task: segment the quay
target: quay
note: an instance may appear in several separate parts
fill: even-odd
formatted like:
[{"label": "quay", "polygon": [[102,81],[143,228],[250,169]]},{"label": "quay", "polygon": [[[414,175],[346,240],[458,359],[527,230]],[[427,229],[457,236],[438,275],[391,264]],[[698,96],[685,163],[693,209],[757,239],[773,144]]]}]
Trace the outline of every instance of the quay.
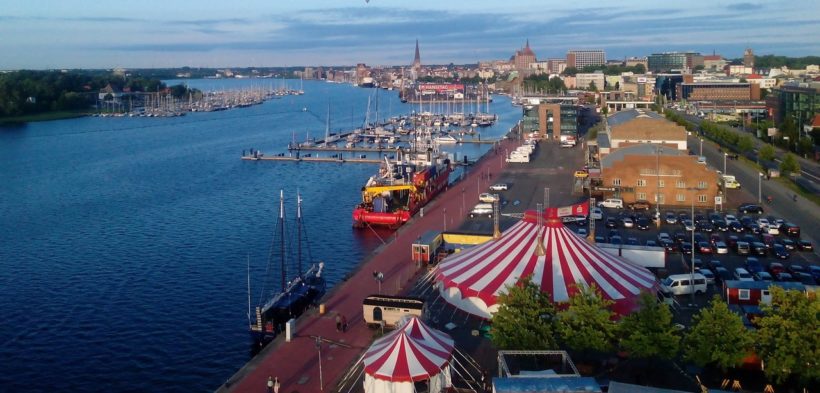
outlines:
[{"label": "quay", "polygon": [[[361,152],[384,153],[394,152],[400,149],[407,150],[407,148],[399,146],[387,147],[372,147],[366,146],[347,148],[349,147],[327,146],[322,145],[316,146],[300,146],[288,145],[288,151],[315,151],[338,152]],[[488,139],[483,140],[459,140],[456,144],[494,144],[499,143],[501,139]]]},{"label": "quay", "polygon": [[350,163],[356,163],[377,164],[383,161],[378,159],[356,158],[323,157],[303,157],[281,156],[260,156],[256,157],[252,156],[242,156],[241,159],[251,161],[280,161],[303,162],[327,162]]},{"label": "quay", "polygon": [[[216,392],[264,392],[268,378],[279,377],[282,393],[332,391],[347,370],[357,361],[372,342],[375,332],[365,325],[362,313],[362,301],[367,296],[381,292],[385,294],[404,294],[415,282],[419,271],[410,258],[410,245],[428,231],[454,228],[467,217],[468,213],[463,207],[463,199],[477,200],[484,187],[463,187],[462,184],[489,184],[490,180],[482,176],[499,175],[507,164],[504,160],[504,152],[515,148],[520,141],[505,138],[492,150],[479,159],[458,183],[454,184],[425,207],[424,216],[416,215],[387,239],[351,272],[348,279],[337,284],[323,300],[325,313],[321,314],[314,308],[297,320],[296,334],[290,343],[283,336],[279,336],[222,385]],[[349,329],[345,332],[336,331],[335,315],[345,315]],[[375,272],[382,272],[384,279],[381,284],[373,278]],[[322,348],[317,348],[317,338]],[[322,368],[321,378],[319,368],[320,363]]]}]

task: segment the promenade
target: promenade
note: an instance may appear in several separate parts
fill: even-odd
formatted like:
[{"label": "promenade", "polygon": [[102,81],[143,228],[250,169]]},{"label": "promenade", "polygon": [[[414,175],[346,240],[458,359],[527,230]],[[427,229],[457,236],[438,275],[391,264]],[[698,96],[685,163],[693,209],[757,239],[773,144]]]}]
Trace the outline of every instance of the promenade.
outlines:
[{"label": "promenade", "polygon": [[[217,392],[265,392],[268,377],[279,377],[282,393],[331,391],[345,371],[357,360],[372,341],[375,332],[365,325],[362,313],[362,301],[366,296],[378,293],[378,284],[373,277],[373,271],[383,272],[382,294],[400,294],[411,286],[418,271],[410,258],[412,243],[428,230],[455,229],[468,214],[462,207],[463,197],[476,202],[480,192],[484,192],[506,165],[503,152],[513,150],[521,141],[505,139],[472,166],[459,183],[480,185],[473,187],[452,186],[424,208],[424,216],[417,215],[394,234],[353,272],[348,280],[338,284],[323,302],[326,307],[325,315],[319,315],[316,309],[302,316],[298,321],[296,337],[288,344],[281,335],[220,387]],[[342,315],[348,320],[348,330],[343,332],[336,331],[335,315]],[[321,353],[322,378],[320,382],[320,361],[315,339],[318,335],[322,338]]]}]

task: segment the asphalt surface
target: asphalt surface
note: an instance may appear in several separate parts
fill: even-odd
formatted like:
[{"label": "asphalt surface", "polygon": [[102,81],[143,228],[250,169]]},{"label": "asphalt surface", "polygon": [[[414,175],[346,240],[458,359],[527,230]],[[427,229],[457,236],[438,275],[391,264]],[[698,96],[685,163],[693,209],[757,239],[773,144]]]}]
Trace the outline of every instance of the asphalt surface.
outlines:
[{"label": "asphalt surface", "polygon": [[[726,173],[735,176],[741,186],[741,190],[729,190],[727,195],[728,203],[724,206],[724,210],[731,210],[736,212],[736,207],[742,203],[759,203],[764,207],[766,215],[772,214],[800,226],[803,237],[815,243],[820,239],[820,208],[815,203],[799,196],[796,203],[793,199],[794,193],[784,187],[776,181],[760,176],[759,172],[740,161],[726,159]],[[716,144],[704,139],[703,146],[703,154],[706,158],[708,165],[723,172],[724,166],[724,156]],[[698,153],[700,148],[699,141],[696,136],[689,136],[688,141],[689,150]],[[772,196],[772,204],[765,203],[767,196]],[[760,189],[760,202],[758,198],[758,189]]]},{"label": "asphalt surface", "polygon": [[[797,158],[801,166],[801,175],[806,179],[816,184],[820,184],[820,164],[796,155]],[[751,132],[735,127],[724,127],[741,136],[752,135],[755,145],[755,151],[758,151],[765,143],[756,137],[756,135]],[[682,116],[687,120],[699,126],[703,119],[696,116],[672,109],[667,108],[666,110],[670,110]],[[774,145],[777,157],[782,157],[787,151]]]}]

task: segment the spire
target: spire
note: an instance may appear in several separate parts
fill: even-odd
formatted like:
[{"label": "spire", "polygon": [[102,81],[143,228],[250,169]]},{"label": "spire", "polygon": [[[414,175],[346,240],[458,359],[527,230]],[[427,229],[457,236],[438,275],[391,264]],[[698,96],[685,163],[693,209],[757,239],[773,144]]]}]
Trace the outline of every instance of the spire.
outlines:
[{"label": "spire", "polygon": [[526,41],[526,46],[524,47],[529,48],[529,42],[528,37]]},{"label": "spire", "polygon": [[416,39],[415,50],[415,54],[414,58],[413,65],[414,68],[418,68],[421,66],[419,44],[418,39]]}]

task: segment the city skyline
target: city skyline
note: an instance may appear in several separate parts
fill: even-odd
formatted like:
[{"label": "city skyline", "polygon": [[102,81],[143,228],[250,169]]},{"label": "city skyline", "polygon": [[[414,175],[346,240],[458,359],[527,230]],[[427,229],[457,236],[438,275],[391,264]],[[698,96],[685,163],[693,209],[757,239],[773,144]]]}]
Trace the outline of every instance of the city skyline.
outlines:
[{"label": "city skyline", "polygon": [[616,7],[602,0],[586,2],[582,8],[569,8],[566,3],[523,1],[502,4],[485,0],[471,2],[469,10],[460,5],[419,1],[409,5],[395,0],[343,1],[320,0],[305,4],[277,4],[256,0],[237,5],[223,2],[163,2],[147,0],[138,11],[125,3],[97,4],[87,1],[59,2],[30,2],[6,5],[0,13],[0,50],[5,54],[0,69],[94,68],[243,67],[345,65],[411,65],[416,38],[420,41],[422,64],[475,63],[481,60],[507,59],[528,40],[539,59],[564,57],[569,48],[604,48],[609,59],[621,59],[627,56],[645,56],[654,52],[693,50],[706,54],[717,53],[729,58],[739,58],[747,46],[757,53],[795,56],[818,55],[820,44],[814,38],[820,35],[820,9],[810,1],[801,0],[789,2],[677,1],[658,6],[654,3],[633,1]]}]

